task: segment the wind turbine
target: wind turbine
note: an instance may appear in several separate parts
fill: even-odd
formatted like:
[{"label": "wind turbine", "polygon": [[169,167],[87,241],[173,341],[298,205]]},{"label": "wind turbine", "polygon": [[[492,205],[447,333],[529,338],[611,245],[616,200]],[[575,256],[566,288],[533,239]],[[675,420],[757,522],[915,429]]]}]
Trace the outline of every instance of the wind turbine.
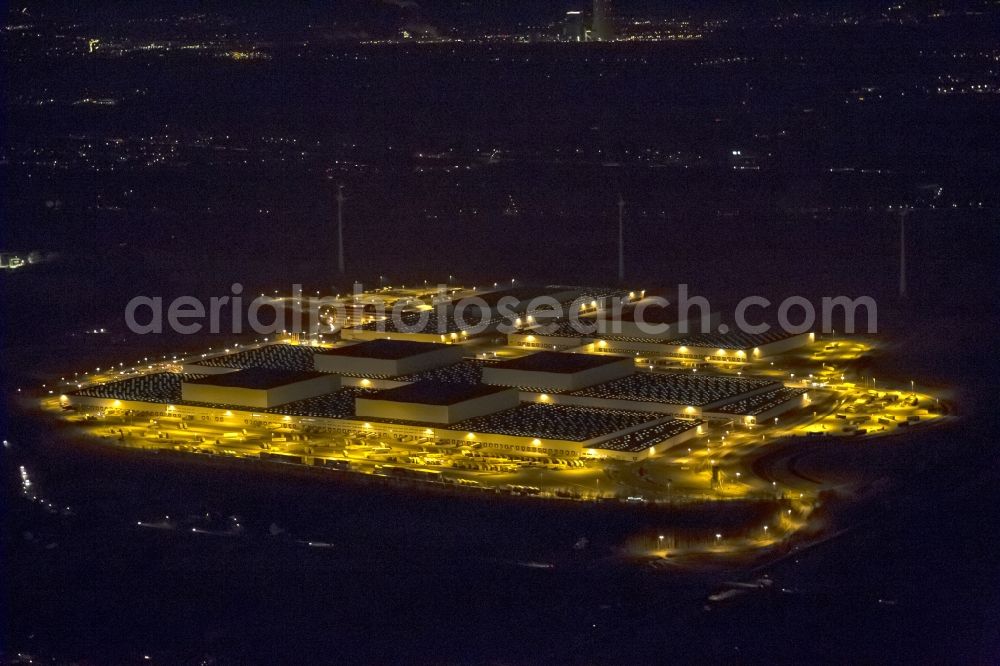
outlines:
[{"label": "wind turbine", "polygon": [[620,283],[624,283],[625,277],[624,248],[624,237],[623,233],[624,223],[623,224],[625,202],[620,194],[618,202],[619,221],[618,230],[618,279]]},{"label": "wind turbine", "polygon": [[911,209],[905,205],[900,207],[897,213],[900,223],[899,254],[899,296],[902,300],[907,297],[906,262],[906,228],[905,221]]},{"label": "wind turbine", "polygon": [[338,249],[338,272],[340,277],[343,277],[345,273],[344,248],[343,231],[343,205],[345,198],[343,192],[344,186],[341,182],[338,186],[336,198],[337,204],[337,227]]}]

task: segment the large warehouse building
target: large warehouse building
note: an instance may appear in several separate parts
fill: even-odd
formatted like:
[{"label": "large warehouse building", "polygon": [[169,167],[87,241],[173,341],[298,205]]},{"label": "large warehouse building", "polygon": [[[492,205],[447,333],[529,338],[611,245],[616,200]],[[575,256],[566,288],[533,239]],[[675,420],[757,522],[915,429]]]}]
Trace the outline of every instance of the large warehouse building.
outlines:
[{"label": "large warehouse building", "polygon": [[324,372],[361,376],[392,377],[410,374],[459,362],[463,354],[462,348],[452,345],[404,340],[376,339],[370,341],[329,348],[316,348],[314,354],[314,369]]},{"label": "large warehouse building", "polygon": [[486,383],[527,388],[533,390],[560,392],[571,391],[630,375],[635,371],[633,359],[626,357],[562,353],[544,351],[501,362],[484,367],[482,381]]},{"label": "large warehouse building", "polygon": [[253,368],[232,372],[206,375],[201,377],[188,379],[182,382],[181,391],[182,400],[189,402],[241,406],[256,408],[268,408],[329,393],[340,387],[340,380],[338,376],[325,373]]},{"label": "large warehouse building", "polygon": [[[603,457],[633,460],[654,455],[705,432],[708,420],[759,422],[803,405],[809,399],[803,389],[790,388],[770,378],[705,373],[636,370],[634,354],[655,352],[667,357],[761,358],[808,343],[809,336],[711,334],[677,337],[674,316],[662,337],[632,338],[627,331],[595,337],[578,336],[559,321],[546,337],[536,332],[545,315],[526,306],[520,314],[525,330],[510,335],[511,348],[476,354],[483,346],[454,345],[465,337],[460,327],[443,334],[424,331],[405,335],[373,329],[370,321],[353,329],[358,335],[335,345],[274,343],[240,348],[184,363],[181,373],[152,373],[83,388],[65,397],[66,403],[87,409],[126,410],[134,414],[199,419],[240,427],[272,424],[351,436],[359,433],[432,438],[440,443],[463,444],[523,457]],[[603,299],[620,292],[561,287],[493,292],[487,305],[492,308],[505,296],[524,304],[530,295],[545,295],[557,302],[572,298],[590,318],[600,314]],[[576,348],[580,353],[549,350],[549,341],[558,349]]]},{"label": "large warehouse building", "polygon": [[519,403],[518,391],[510,388],[480,384],[458,384],[429,381],[422,381],[358,396],[355,401],[356,415],[361,418],[381,419],[389,421],[398,420],[440,424],[451,424],[468,419],[517,407]]}]

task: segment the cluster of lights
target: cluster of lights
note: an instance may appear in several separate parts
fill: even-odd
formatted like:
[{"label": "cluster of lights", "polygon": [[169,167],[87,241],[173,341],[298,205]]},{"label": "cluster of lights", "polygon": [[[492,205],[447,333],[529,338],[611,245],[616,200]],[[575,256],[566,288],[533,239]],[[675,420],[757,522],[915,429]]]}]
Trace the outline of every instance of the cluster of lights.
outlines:
[{"label": "cluster of lights", "polygon": [[671,373],[653,374],[643,373],[632,375],[575,391],[574,395],[594,397],[602,399],[643,400],[682,405],[706,405],[743,394],[763,387],[774,382],[768,379],[746,377],[718,376],[702,376],[696,377],[683,373]]}]

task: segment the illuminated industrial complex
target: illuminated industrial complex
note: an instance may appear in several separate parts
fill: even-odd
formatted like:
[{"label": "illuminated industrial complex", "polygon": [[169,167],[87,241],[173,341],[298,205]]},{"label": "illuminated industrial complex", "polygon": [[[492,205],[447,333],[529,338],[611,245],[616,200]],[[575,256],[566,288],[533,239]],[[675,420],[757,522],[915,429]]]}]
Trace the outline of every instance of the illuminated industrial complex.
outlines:
[{"label": "illuminated industrial complex", "polygon": [[[227,455],[457,483],[499,483],[515,470],[540,466],[552,470],[658,460],[701,473],[705,492],[719,486],[719,463],[728,443],[797,434],[779,429],[779,417],[800,434],[853,436],[896,429],[932,416],[926,409],[918,413],[916,395],[862,390],[856,407],[844,398],[859,388],[844,378],[859,344],[816,340],[815,333],[695,333],[676,311],[658,307],[653,317],[657,334],[636,331],[637,312],[654,312],[644,290],[554,287],[466,288],[442,290],[389,288],[358,294],[348,300],[349,318],[328,335],[288,335],[92,377],[76,378],[59,398],[62,409],[92,419],[128,424],[142,447]],[[456,302],[474,294],[482,308],[473,316],[455,316]],[[395,305],[400,314],[395,320],[378,312]],[[129,446],[124,428],[108,431]],[[464,477],[466,470],[483,472],[474,481]],[[619,316],[609,304],[616,300],[624,305]],[[564,317],[553,317],[553,303],[561,307]],[[505,334],[503,312],[514,324]]]}]

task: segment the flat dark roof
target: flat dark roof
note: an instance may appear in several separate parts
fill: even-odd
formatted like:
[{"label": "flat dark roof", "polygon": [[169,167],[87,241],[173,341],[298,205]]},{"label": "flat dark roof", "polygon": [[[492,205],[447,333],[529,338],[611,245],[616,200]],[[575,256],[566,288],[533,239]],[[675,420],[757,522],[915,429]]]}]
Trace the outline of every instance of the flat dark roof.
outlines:
[{"label": "flat dark roof", "polygon": [[452,347],[449,345],[438,343],[403,340],[377,339],[344,346],[331,348],[316,348],[313,353],[331,356],[340,356],[386,360],[396,360]]},{"label": "flat dark roof", "polygon": [[261,368],[247,368],[233,372],[221,374],[209,375],[195,379],[186,380],[186,383],[237,388],[242,388],[266,390],[297,382],[324,376],[329,377],[328,373],[313,371],[301,371],[281,369]]},{"label": "flat dark roof", "polygon": [[522,357],[499,362],[494,366],[503,369],[560,373],[574,373],[618,362],[626,359],[631,361],[630,357],[609,355],[596,355],[572,353],[545,351],[541,351],[530,355]]},{"label": "flat dark roof", "polygon": [[512,390],[505,387],[481,384],[463,384],[426,380],[395,388],[378,391],[374,394],[361,396],[366,399],[384,400],[431,405],[452,405],[468,400],[505,391]]}]

